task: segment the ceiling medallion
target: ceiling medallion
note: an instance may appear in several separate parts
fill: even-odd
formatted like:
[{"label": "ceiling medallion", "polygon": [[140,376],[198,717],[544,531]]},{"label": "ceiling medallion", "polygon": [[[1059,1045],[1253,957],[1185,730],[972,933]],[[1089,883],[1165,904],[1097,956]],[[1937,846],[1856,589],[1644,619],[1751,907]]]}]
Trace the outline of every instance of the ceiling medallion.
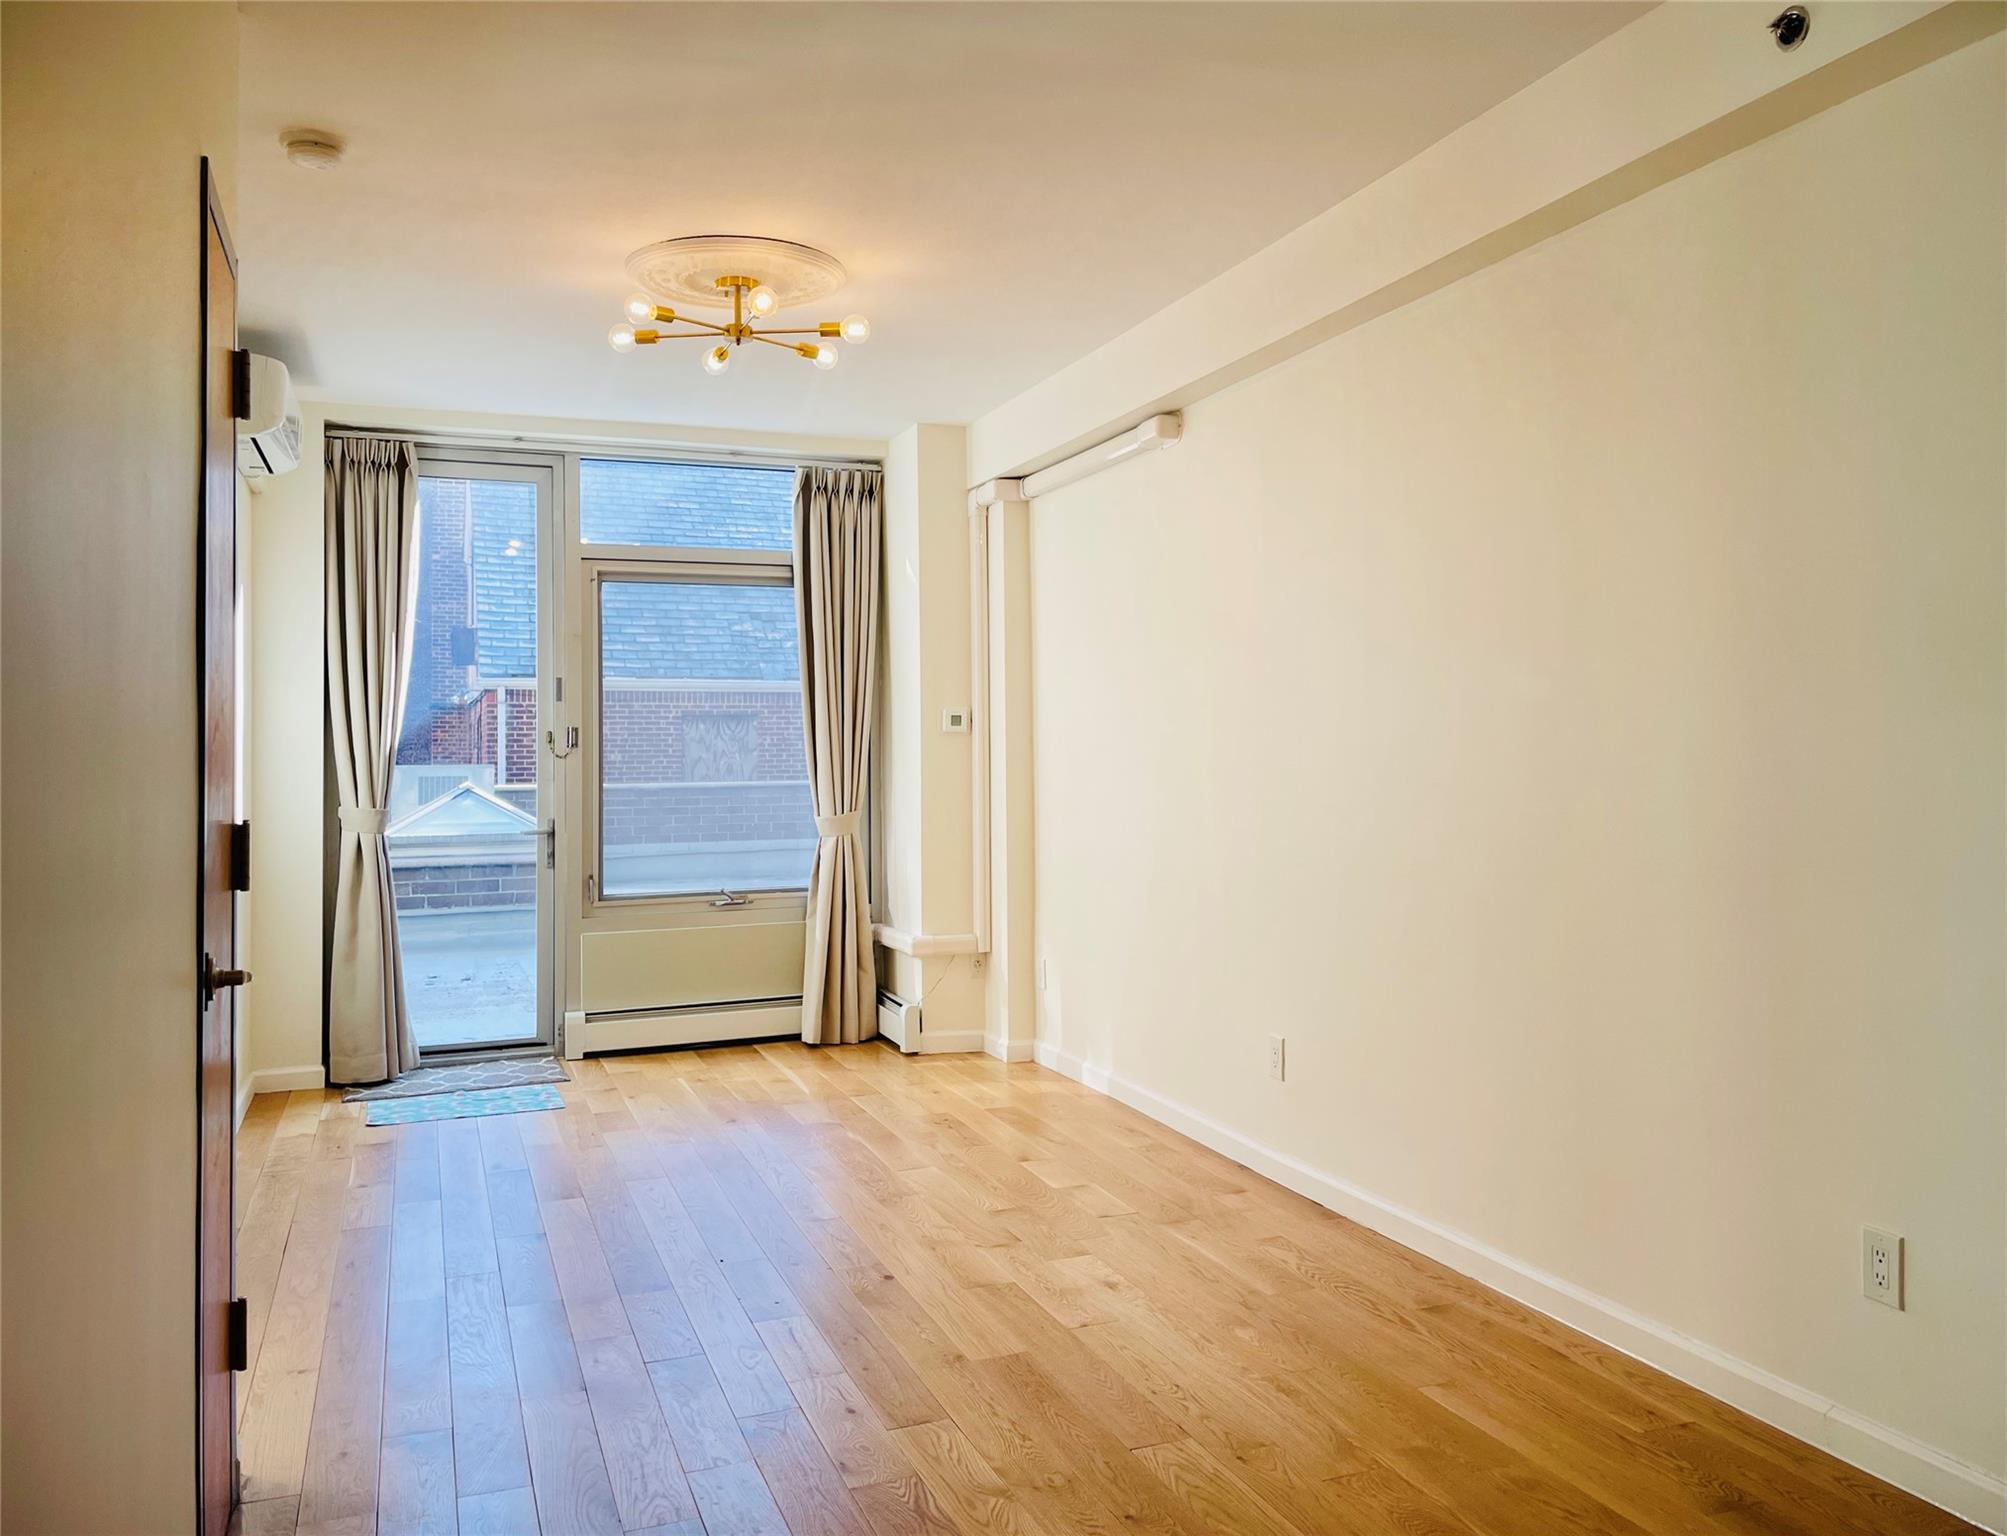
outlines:
[{"label": "ceiling medallion", "polygon": [[[706,373],[721,374],[729,367],[734,349],[751,340],[787,349],[827,371],[839,361],[833,339],[862,344],[870,335],[870,325],[860,313],[803,327],[783,328],[760,325],[784,307],[811,303],[840,289],[848,274],[835,258],[808,246],[766,237],[708,235],[660,241],[637,250],[627,258],[626,273],[642,288],[625,302],[626,321],[609,329],[608,341],[616,352],[627,353],[639,346],[695,337],[709,340],[702,362]],[[673,304],[731,309],[730,322],[718,323],[681,313]],[[658,327],[677,323],[693,329],[668,331]]]}]

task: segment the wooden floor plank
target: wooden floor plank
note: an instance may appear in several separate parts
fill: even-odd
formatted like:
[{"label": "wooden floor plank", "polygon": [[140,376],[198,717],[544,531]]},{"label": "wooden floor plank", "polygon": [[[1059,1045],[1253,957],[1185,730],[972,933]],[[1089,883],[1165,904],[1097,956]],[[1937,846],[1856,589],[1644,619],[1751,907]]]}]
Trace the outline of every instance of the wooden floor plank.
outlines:
[{"label": "wooden floor plank", "polygon": [[1319,1532],[1291,1522],[1195,1440],[1184,1440],[1136,1450],[1135,1454],[1173,1494],[1210,1528],[1224,1536],[1319,1536]]},{"label": "wooden floor plank", "polygon": [[748,1461],[726,1465],[690,1474],[691,1487],[700,1507],[705,1536],[800,1536],[791,1532],[758,1468]]},{"label": "wooden floor plank", "polygon": [[928,1484],[918,1476],[910,1474],[886,1483],[868,1485],[853,1489],[851,1494],[876,1536],[966,1536],[968,1529],[956,1521]]},{"label": "wooden floor plank", "polygon": [[461,1495],[494,1493],[529,1485],[530,1480],[507,1311],[501,1279],[497,1274],[456,1276],[448,1281],[446,1294],[456,1485]]},{"label": "wooden floor plank", "polygon": [[442,1221],[442,1253],[445,1275],[453,1276],[488,1273],[498,1270],[487,1173],[483,1163],[478,1119],[462,1119],[441,1124],[439,1148]]},{"label": "wooden floor plank", "polygon": [[863,1516],[805,1417],[796,1409],[741,1419],[741,1428],[756,1463],[791,1536],[871,1536]]},{"label": "wooden floor plank", "polygon": [[794,1382],[793,1389],[804,1414],[848,1488],[891,1482],[908,1475],[912,1469],[891,1439],[870,1404],[847,1374],[809,1375]]},{"label": "wooden floor plank", "polygon": [[240,1505],[231,1536],[294,1536],[297,1528],[298,1501],[296,1497],[246,1502]]},{"label": "wooden floor plank", "polygon": [[581,1391],[526,1400],[522,1408],[539,1523],[545,1532],[579,1533],[583,1536],[618,1536],[622,1527],[586,1393]]},{"label": "wooden floor plank", "polygon": [[634,1340],[628,1335],[583,1341],[579,1347],[581,1369],[622,1526],[631,1531],[671,1525],[698,1516],[646,1365]]},{"label": "wooden floor plank", "polygon": [[751,1459],[737,1420],[718,1385],[706,1356],[699,1355],[649,1363],[648,1372],[684,1470],[690,1474]]},{"label": "wooden floor plank", "polygon": [[453,1437],[450,1430],[436,1430],[385,1438],[382,1449],[377,1514],[379,1536],[438,1536],[455,1531],[458,1519],[454,1475]]},{"label": "wooden floor plank", "polygon": [[327,1090],[257,1098],[238,1143],[239,1263],[254,1357],[240,1386],[241,1536],[584,1532],[646,1536],[1771,1536],[1972,1536],[1972,1527],[1249,1172],[1129,1108],[1031,1064],[778,1042],[577,1062],[559,1111],[377,1128]]},{"label": "wooden floor plank", "polygon": [[805,1316],[791,1316],[756,1324],[756,1328],[784,1378],[793,1386],[812,1376],[843,1374],[843,1365],[815,1327]]},{"label": "wooden floor plank", "polygon": [[1028,1508],[952,1422],[943,1421],[890,1431],[893,1439],[946,1510],[967,1531],[1010,1536],[1066,1536],[1065,1527],[1048,1527]]},{"label": "wooden floor plank", "polygon": [[457,1507],[459,1536],[538,1536],[540,1529],[533,1490],[526,1484],[520,1487],[481,1494],[460,1496]]},{"label": "wooden floor plank", "polygon": [[452,1428],[451,1398],[440,1200],[430,1199],[397,1203],[391,1230],[390,1302],[386,1342],[383,1429],[385,1439]]},{"label": "wooden floor plank", "polygon": [[345,1230],[338,1253],[301,1487],[300,1524],[303,1529],[373,1514],[377,1501],[391,1232],[379,1226]]},{"label": "wooden floor plank", "polygon": [[630,1332],[623,1304],[584,1199],[576,1196],[541,1202],[549,1253],[572,1332],[580,1340]]}]

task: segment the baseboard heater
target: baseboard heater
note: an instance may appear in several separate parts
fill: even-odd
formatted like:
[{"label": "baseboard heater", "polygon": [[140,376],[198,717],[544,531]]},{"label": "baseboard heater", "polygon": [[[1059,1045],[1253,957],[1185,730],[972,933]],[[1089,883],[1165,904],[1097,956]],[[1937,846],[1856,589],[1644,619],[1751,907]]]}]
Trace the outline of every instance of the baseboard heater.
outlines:
[{"label": "baseboard heater", "polygon": [[571,1050],[570,1017],[567,1021],[567,1055],[601,1051],[718,1044],[783,1037],[800,1032],[802,1012],[799,997],[586,1014],[579,1017],[581,1052]]},{"label": "baseboard heater", "polygon": [[882,988],[877,995],[878,1033],[894,1043],[904,1054],[918,1053],[920,1047],[921,1011],[919,1003],[906,1001]]}]

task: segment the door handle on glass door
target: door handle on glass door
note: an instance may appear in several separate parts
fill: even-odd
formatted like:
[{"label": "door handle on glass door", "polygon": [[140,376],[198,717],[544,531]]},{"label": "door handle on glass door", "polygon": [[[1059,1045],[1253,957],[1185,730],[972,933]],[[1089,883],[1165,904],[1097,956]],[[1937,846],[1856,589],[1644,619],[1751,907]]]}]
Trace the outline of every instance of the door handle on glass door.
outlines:
[{"label": "door handle on glass door", "polygon": [[555,869],[555,819],[553,818],[541,829],[545,842],[545,857],[546,869]]}]

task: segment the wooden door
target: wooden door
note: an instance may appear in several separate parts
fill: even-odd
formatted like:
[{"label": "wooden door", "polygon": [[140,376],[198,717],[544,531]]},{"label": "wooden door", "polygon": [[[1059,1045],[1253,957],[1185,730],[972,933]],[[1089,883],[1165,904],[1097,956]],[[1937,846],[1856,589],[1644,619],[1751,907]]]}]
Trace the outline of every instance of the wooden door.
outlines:
[{"label": "wooden door", "polygon": [[243,1321],[235,1302],[233,1193],[235,997],[248,976],[236,968],[235,891],[247,885],[248,830],[238,827],[237,718],[236,421],[244,379],[236,349],[236,262],[206,157],[202,160],[201,367],[203,458],[200,497],[199,567],[201,584],[198,648],[203,714],[199,894],[199,985],[197,1291],[198,1501],[201,1536],[225,1536],[237,1493],[233,1378]]}]

